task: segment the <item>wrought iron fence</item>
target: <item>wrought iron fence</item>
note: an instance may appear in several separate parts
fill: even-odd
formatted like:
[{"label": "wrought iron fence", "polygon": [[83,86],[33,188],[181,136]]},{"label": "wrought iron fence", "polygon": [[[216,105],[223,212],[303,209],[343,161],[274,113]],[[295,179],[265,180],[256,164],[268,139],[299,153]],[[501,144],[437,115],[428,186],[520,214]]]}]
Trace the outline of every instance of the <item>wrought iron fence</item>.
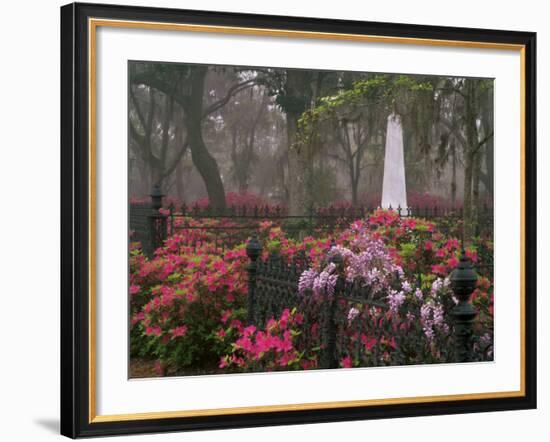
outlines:
[{"label": "wrought iron fence", "polygon": [[[130,204],[130,219],[131,241],[140,241],[145,254],[150,257],[169,235],[177,233],[186,233],[179,238],[181,245],[195,249],[208,242],[211,248],[221,254],[239,244],[243,243],[259,231],[263,223],[268,222],[283,229],[287,236],[297,239],[310,235],[314,236],[333,232],[338,229],[347,227],[354,220],[364,218],[379,208],[368,206],[333,206],[313,208],[302,215],[290,215],[286,207],[274,206],[233,206],[221,208],[182,205],[178,207],[172,205],[162,210],[162,194],[156,188],[151,195],[151,204]],[[463,208],[433,207],[413,207],[404,208],[398,207],[394,210],[401,216],[419,217],[435,221],[438,225],[438,230],[446,234],[460,234],[463,217]],[[477,212],[475,235],[492,235],[493,227],[493,209],[485,206]]]},{"label": "wrought iron fence", "polygon": [[[349,282],[339,278],[334,294],[316,298],[298,293],[299,278],[303,271],[310,267],[310,263],[304,254],[299,254],[290,261],[286,261],[276,254],[269,254],[266,260],[261,259],[262,247],[257,238],[252,238],[247,244],[247,254],[249,258],[248,273],[248,323],[260,328],[265,327],[269,319],[279,318],[284,309],[297,309],[303,317],[303,323],[307,324],[297,337],[297,346],[301,348],[311,348],[319,345],[320,351],[319,368],[337,368],[343,356],[348,355],[355,359],[362,358],[362,364],[376,366],[381,357],[379,347],[372,345],[372,351],[366,354],[362,349],[369,344],[357,339],[350,341],[346,336],[364,336],[368,333],[373,341],[380,342],[384,333],[377,323],[378,319],[370,315],[361,315],[358,321],[349,315],[358,306],[365,312],[369,309],[376,309],[382,313],[380,320],[389,308],[388,303],[374,297],[370,287],[361,285],[358,281]],[[473,323],[477,313],[471,305],[469,301],[477,280],[477,275],[471,262],[463,252],[459,266],[451,274],[451,283],[459,304],[447,311],[447,319],[452,325],[447,338],[447,348],[442,349],[446,356],[448,362],[467,362],[477,360],[473,346]],[[332,262],[342,272],[342,259],[338,254],[326,259]],[[314,328],[311,324],[317,324],[319,328]],[[402,322],[394,325],[399,328]]]},{"label": "wrought iron fence", "polygon": [[151,234],[151,217],[154,213],[151,203],[131,203],[129,209],[129,219],[130,241],[140,242],[142,249],[147,256],[151,256],[154,250]]},{"label": "wrought iron fence", "polygon": [[[305,322],[321,324],[319,329],[306,329],[298,338],[305,347],[321,342],[320,367],[325,368],[337,367],[342,355],[346,352],[356,358],[362,352],[357,339],[352,350],[344,340],[342,330],[359,335],[376,329],[373,319],[364,314],[359,321],[350,321],[348,317],[351,307],[359,307],[364,311],[371,308],[387,309],[386,304],[374,298],[368,287],[362,287],[357,284],[339,281],[337,297],[325,299],[321,302],[310,297],[300,296],[297,291],[300,274],[311,265],[304,255],[297,255],[290,263],[275,255],[270,255],[266,261],[260,259],[262,248],[256,236],[265,221],[282,228],[288,236],[299,238],[317,233],[329,234],[339,227],[347,227],[351,221],[363,217],[377,209],[372,207],[332,207],[315,209],[303,216],[290,216],[285,208],[264,206],[217,209],[206,207],[170,207],[162,210],[162,196],[157,188],[152,195],[152,204],[130,205],[130,226],[133,240],[141,241],[144,253],[150,257],[168,236],[180,232],[186,232],[182,237],[184,247],[198,248],[205,243],[220,253],[239,244],[247,243],[247,253],[250,259],[248,267],[248,321],[262,327],[268,319],[279,317],[285,308],[298,308],[303,315]],[[462,301],[463,309],[450,316],[459,331],[448,351],[449,358],[453,359],[459,355],[465,360],[472,360],[471,338],[472,314]],[[462,210],[411,207],[405,210],[398,207],[396,212],[402,216],[414,216],[438,221],[438,229],[462,219]],[[478,273],[492,278],[493,265],[492,250],[479,250]],[[491,209],[485,208],[478,224],[480,229],[492,228],[493,214]],[[370,363],[375,364],[380,357],[377,348],[373,348]]]}]

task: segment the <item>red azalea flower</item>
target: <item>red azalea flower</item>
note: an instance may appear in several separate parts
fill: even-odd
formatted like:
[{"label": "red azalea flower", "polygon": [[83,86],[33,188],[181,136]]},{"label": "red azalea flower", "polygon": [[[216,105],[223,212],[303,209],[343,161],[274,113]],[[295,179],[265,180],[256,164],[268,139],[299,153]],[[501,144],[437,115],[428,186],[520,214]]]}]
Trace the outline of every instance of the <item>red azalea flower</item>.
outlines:
[{"label": "red azalea flower", "polygon": [[352,361],[350,356],[347,356],[340,361],[342,362],[340,362],[343,368],[352,368]]},{"label": "red azalea flower", "polygon": [[139,293],[139,292],[141,288],[139,285],[131,285],[129,291],[130,294],[133,295]]}]

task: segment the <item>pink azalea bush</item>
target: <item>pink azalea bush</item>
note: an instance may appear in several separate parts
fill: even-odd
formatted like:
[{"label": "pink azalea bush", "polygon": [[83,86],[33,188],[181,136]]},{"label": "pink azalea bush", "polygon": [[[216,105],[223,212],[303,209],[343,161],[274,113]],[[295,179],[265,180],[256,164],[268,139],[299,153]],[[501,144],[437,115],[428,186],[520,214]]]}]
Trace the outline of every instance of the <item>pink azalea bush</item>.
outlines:
[{"label": "pink azalea bush", "polygon": [[[221,322],[223,312],[229,310],[235,318],[243,317],[246,294],[246,281],[244,274],[246,255],[242,246],[227,253],[223,259],[209,251],[207,246],[185,253],[185,246],[181,247],[177,244],[178,238],[173,236],[167,243],[165,248],[158,251],[154,259],[149,261],[138,251],[131,256],[130,295],[132,336],[135,342],[132,348],[159,359],[163,364],[181,368],[203,367],[207,369],[216,366],[219,353],[226,350],[219,345],[215,332]],[[172,253],[172,249],[178,250],[178,254]]]},{"label": "pink azalea bush", "polygon": [[[232,344],[232,352],[221,357],[219,367],[237,371],[270,371],[285,370],[308,369],[317,367],[319,347],[304,349],[300,344],[300,337],[304,323],[303,315],[295,309],[291,311],[285,308],[280,317],[276,319],[272,318],[268,320],[264,329],[258,329],[253,324],[243,328],[240,324],[234,324],[236,328],[235,340]],[[231,327],[223,333],[223,337],[228,336],[231,331]]]},{"label": "pink azalea bush", "polygon": [[[135,242],[131,247],[130,270],[131,355],[158,359],[158,373],[165,373],[168,366],[177,371],[193,370],[198,367],[207,372],[217,372],[220,357],[230,352],[232,348],[231,338],[242,329],[246,311],[247,280],[246,273],[247,260],[244,242],[226,251],[222,259],[214,241],[215,237],[207,227],[227,228],[227,221],[209,220],[199,226],[196,220],[188,219],[192,226],[204,228],[180,229],[165,241],[164,246],[156,250],[154,258],[149,261]],[[330,244],[330,240],[316,240],[310,237],[299,243],[285,237],[281,229],[265,222],[259,231],[265,245],[264,256],[275,250],[289,259],[300,251],[313,260],[321,259]],[[227,324],[226,329],[219,328]]]},{"label": "pink azalea bush", "polygon": [[[245,208],[264,207],[269,204],[267,200],[259,195],[253,193],[247,192],[226,192],[225,197],[227,207],[247,207]],[[204,197],[194,201],[189,205],[194,208],[195,206],[203,208],[209,206],[209,201],[208,197]]]}]

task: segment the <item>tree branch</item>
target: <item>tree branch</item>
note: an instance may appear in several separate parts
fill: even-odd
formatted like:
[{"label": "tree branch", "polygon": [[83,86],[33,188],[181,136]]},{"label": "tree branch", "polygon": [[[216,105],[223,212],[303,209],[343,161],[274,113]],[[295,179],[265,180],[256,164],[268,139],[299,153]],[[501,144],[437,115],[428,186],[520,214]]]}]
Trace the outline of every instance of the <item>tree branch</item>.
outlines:
[{"label": "tree branch", "polygon": [[145,141],[145,136],[144,136],[138,132],[135,126],[130,117],[128,117],[128,121],[129,125],[130,133],[132,137],[140,147],[141,150],[143,150],[143,145]]},{"label": "tree branch", "polygon": [[465,148],[469,145],[464,137],[450,121],[446,118],[442,116],[438,119],[443,125],[447,127],[449,131],[453,134],[463,147]]},{"label": "tree branch", "polygon": [[476,154],[485,143],[490,140],[493,136],[493,131],[490,131],[492,132],[487,135],[481,140],[473,151],[474,154]]},{"label": "tree branch", "polygon": [[203,113],[201,118],[203,119],[210,114],[217,111],[226,104],[227,104],[232,97],[243,90],[252,87],[256,84],[256,79],[252,79],[236,84],[229,89],[225,97],[214,103],[207,108]]},{"label": "tree branch", "polygon": [[174,99],[182,108],[187,109],[189,105],[189,97],[185,95],[174,90],[174,86],[165,82],[159,78],[153,73],[148,72],[144,72],[139,74],[134,75],[131,80],[132,84],[141,85],[145,85],[153,88],[160,92],[173,97]]},{"label": "tree branch", "polygon": [[138,117],[138,119],[144,131],[146,130],[145,125],[146,127],[145,119],[138,102],[132,87],[130,87],[130,95],[132,103]]}]

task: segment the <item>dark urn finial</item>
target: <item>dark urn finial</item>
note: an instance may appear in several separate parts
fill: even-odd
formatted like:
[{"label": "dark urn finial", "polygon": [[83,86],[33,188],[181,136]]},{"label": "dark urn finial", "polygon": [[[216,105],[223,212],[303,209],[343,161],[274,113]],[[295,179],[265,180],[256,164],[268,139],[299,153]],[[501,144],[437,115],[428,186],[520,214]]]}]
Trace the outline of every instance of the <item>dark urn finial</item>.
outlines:
[{"label": "dark urn finial", "polygon": [[162,201],[164,196],[165,196],[162,192],[160,184],[158,184],[158,183],[154,185],[152,192],[150,195],[152,202],[152,206],[154,210],[158,210],[163,207],[162,206]]},{"label": "dark urn finial", "polygon": [[473,345],[473,325],[477,312],[469,300],[476,287],[477,279],[477,275],[469,258],[467,257],[463,248],[460,260],[458,265],[452,272],[450,276],[451,287],[458,301],[457,305],[449,312],[454,321],[455,349],[455,358],[457,362],[470,362],[476,360]]},{"label": "dark urn finial", "polygon": [[460,301],[466,301],[475,289],[478,278],[471,261],[466,255],[464,249],[462,249],[461,256],[458,266],[451,272],[450,278],[451,286],[455,294]]},{"label": "dark urn finial", "polygon": [[262,249],[262,247],[257,235],[255,235],[247,242],[246,247],[246,253],[249,259],[253,262],[257,260]]}]

